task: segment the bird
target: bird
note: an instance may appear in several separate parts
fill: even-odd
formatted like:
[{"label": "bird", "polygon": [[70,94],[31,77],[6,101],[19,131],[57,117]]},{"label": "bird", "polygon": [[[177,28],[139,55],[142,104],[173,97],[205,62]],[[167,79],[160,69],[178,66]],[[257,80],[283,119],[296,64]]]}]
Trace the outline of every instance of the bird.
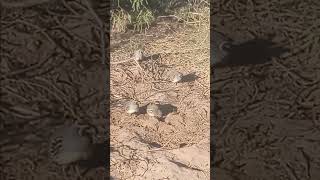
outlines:
[{"label": "bird", "polygon": [[171,82],[177,84],[179,82],[181,82],[184,76],[182,73],[176,70],[168,70],[170,71],[166,71],[164,74],[164,78],[165,76],[166,81]]},{"label": "bird", "polygon": [[173,71],[171,75],[171,79],[170,77],[171,81],[171,82],[176,83],[176,84],[182,80],[183,76],[183,74],[177,71]]},{"label": "bird", "polygon": [[59,129],[55,132],[53,134],[51,138],[50,137],[49,148],[49,154],[53,161],[60,165],[64,165],[87,160],[93,155],[92,150],[92,139],[87,135],[79,128],[74,125],[70,125],[72,126],[65,126]]},{"label": "bird", "polygon": [[139,49],[134,52],[134,56],[133,57],[136,62],[141,61],[144,59],[144,53],[142,49]]},{"label": "bird", "polygon": [[210,62],[211,60],[211,66],[226,66],[224,65],[233,66],[252,65],[263,64],[269,61],[274,57],[279,57],[284,53],[289,51],[289,49],[281,46],[282,45],[277,44],[271,40],[260,38],[256,38],[248,40],[242,42],[238,42],[234,41],[226,36],[220,32],[213,30],[212,34],[211,43],[212,44],[211,49]]},{"label": "bird", "polygon": [[273,57],[279,57],[284,53],[289,51],[289,49],[277,43],[272,41],[272,39],[267,39],[256,37],[256,38],[242,42],[238,42],[237,44],[233,44],[232,48],[229,54],[228,55],[227,62],[229,66],[255,65],[262,64],[266,63],[272,60]]},{"label": "bird", "polygon": [[162,118],[162,114],[163,115],[159,105],[158,105],[154,103],[150,103],[147,107],[147,114],[152,117],[154,117],[158,119]]},{"label": "bird", "polygon": [[131,116],[131,114],[135,114],[139,112],[139,106],[137,102],[133,100],[131,100],[127,102],[126,107],[126,112],[130,114]]},{"label": "bird", "polygon": [[211,41],[212,46],[211,49],[211,53],[210,57],[211,65],[216,65],[223,64],[227,62],[227,57],[231,51],[234,45],[232,40],[221,33],[217,31],[213,30]]}]

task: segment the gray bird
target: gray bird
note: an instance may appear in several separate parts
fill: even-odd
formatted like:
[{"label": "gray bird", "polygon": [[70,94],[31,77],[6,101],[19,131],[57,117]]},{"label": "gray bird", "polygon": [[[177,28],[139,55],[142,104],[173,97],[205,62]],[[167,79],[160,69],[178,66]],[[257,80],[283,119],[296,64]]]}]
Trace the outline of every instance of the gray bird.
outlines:
[{"label": "gray bird", "polygon": [[144,59],[144,54],[142,49],[139,49],[134,52],[134,56],[133,57],[136,62],[141,61]]},{"label": "gray bird", "polygon": [[183,74],[177,71],[173,71],[175,72],[172,72],[171,77],[172,78],[170,78],[173,83],[177,83],[181,81],[183,76]]},{"label": "gray bird", "polygon": [[57,130],[52,136],[49,142],[49,154],[53,161],[61,165],[69,164],[75,162],[77,162],[83,160],[88,160],[92,155],[92,141],[90,137],[86,135],[78,128],[74,125],[70,126],[66,126]]},{"label": "gray bird", "polygon": [[169,70],[171,71],[166,71],[164,75],[164,76],[166,80],[176,84],[179,82],[181,82],[182,78],[183,80],[183,75],[182,73],[175,70]]},{"label": "gray bird", "polygon": [[160,105],[158,105],[154,103],[150,103],[147,107],[147,114],[152,117],[159,118],[157,119],[162,118],[162,114],[163,115],[161,110],[159,106]]},{"label": "gray bird", "polygon": [[233,46],[233,44],[232,40],[221,33],[216,31],[213,31],[211,41],[212,46],[211,47],[211,52],[210,57],[211,65],[215,65],[225,63],[227,57],[230,51]]},{"label": "gray bird", "polygon": [[126,112],[130,114],[131,116],[131,114],[135,114],[139,112],[139,106],[137,102],[133,100],[131,100],[127,102],[126,107]]}]

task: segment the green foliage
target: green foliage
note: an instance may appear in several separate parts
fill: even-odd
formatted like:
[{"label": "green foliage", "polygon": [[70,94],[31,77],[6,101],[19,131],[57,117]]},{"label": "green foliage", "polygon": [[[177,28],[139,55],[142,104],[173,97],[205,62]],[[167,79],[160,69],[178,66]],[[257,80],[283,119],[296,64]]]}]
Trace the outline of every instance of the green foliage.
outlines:
[{"label": "green foliage", "polygon": [[130,0],[130,3],[131,1],[133,11],[138,11],[143,8],[140,7],[145,6],[143,4],[145,1],[146,5],[148,5],[148,1],[146,0]]},{"label": "green foliage", "polygon": [[152,12],[148,9],[144,8],[143,10],[139,11],[139,12],[135,17],[136,19],[134,21],[134,29],[141,31],[139,32],[143,31],[144,28],[149,28],[151,23],[154,21],[154,16]]},{"label": "green foliage", "polygon": [[199,10],[199,6],[205,5],[208,6],[209,4],[209,0],[156,0],[113,0],[112,17],[114,30],[121,31],[125,31],[126,29],[131,27],[140,32],[150,27],[151,23],[155,21],[155,17],[158,15],[166,16],[165,15],[173,14],[179,16],[179,18],[188,21],[199,21],[199,18],[194,15],[196,14],[189,13],[195,10]]},{"label": "green foliage", "polygon": [[[148,2],[149,0],[114,0],[113,3],[117,5],[113,10],[113,23],[117,23],[124,24],[126,23],[120,21],[125,20],[127,25],[127,26],[131,26],[136,30],[140,31],[140,32],[150,27],[150,25],[154,20],[154,14],[151,9]],[[121,12],[121,18],[119,18],[119,15],[115,12]],[[127,17],[125,18],[124,19],[123,13],[126,12]],[[114,25],[113,25],[113,27],[118,27]],[[118,10],[120,9],[121,11]]]}]

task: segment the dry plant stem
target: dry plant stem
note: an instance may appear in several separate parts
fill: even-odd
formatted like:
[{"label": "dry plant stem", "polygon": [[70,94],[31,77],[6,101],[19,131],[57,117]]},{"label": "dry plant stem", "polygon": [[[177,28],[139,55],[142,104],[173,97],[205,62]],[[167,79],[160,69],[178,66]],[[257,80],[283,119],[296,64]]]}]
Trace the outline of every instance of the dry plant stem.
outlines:
[{"label": "dry plant stem", "polygon": [[281,165],[286,171],[290,177],[291,180],[298,180],[298,179],[292,170],[292,169],[289,168],[287,164],[288,163],[286,163],[281,159],[279,159]]},{"label": "dry plant stem", "polygon": [[[32,27],[37,30],[36,33],[37,31],[41,33],[51,42],[57,46],[58,46],[56,42],[50,37],[52,36],[49,36],[49,34],[45,32],[45,30],[38,26],[29,22],[24,20],[19,20],[19,19],[11,22],[9,22],[7,23],[14,24],[24,24],[28,26]],[[64,49],[62,48],[61,48],[62,50]]]},{"label": "dry plant stem", "polygon": [[[40,84],[23,80],[20,80],[20,82],[25,83],[23,84],[35,86],[41,88],[45,90],[49,93],[56,97],[65,107],[67,109],[68,109],[71,114],[76,120],[80,120],[80,117],[77,115],[69,104],[62,99],[66,99],[63,96],[63,93],[61,92],[56,88],[52,86],[51,87],[53,88],[48,88]],[[38,78],[36,79],[41,81],[50,87],[49,83],[47,82],[43,79]],[[61,97],[57,94],[59,94],[59,92],[62,97]]]},{"label": "dry plant stem", "polygon": [[284,69],[284,70],[294,78],[296,79],[294,80],[298,81],[298,79],[302,80],[300,82],[304,85],[308,85],[313,84],[318,82],[319,80],[314,81],[307,79],[303,77],[301,77],[301,75],[296,74],[298,73],[293,72],[287,67],[281,63],[277,61],[274,61],[276,64],[277,65]]},{"label": "dry plant stem", "polygon": [[178,86],[173,88],[163,89],[159,89],[153,86],[152,85],[152,89],[157,90],[155,91],[162,92],[173,91],[180,87],[181,87],[183,86]]},{"label": "dry plant stem", "polygon": [[48,40],[62,51],[67,54],[70,55],[70,53],[63,48],[63,47],[58,44],[60,43],[56,43],[56,41],[52,38],[51,37],[46,31],[45,33],[45,30],[38,26],[29,22],[24,20],[18,20],[20,19],[10,22],[6,22],[6,23],[11,24],[20,24],[18,23],[24,24],[33,28],[36,29],[36,32],[39,32],[47,38]]},{"label": "dry plant stem", "polygon": [[50,56],[43,61],[29,67],[22,69],[17,70],[9,73],[7,74],[3,74],[5,75],[1,76],[1,80],[3,78],[7,78],[13,76],[14,76],[28,72],[36,70],[42,67],[42,66],[51,62],[51,58],[50,57],[52,56]]},{"label": "dry plant stem", "polygon": [[[21,100],[21,102],[26,102],[27,100],[25,97],[19,94],[15,91],[16,90],[10,87],[9,86],[8,84],[4,84],[2,83],[0,87],[1,88],[4,90],[0,92],[10,94],[17,98]],[[2,80],[0,81],[5,81],[3,80]]]},{"label": "dry plant stem", "polygon": [[12,108],[9,110],[6,109],[6,107],[2,107],[2,110],[0,111],[4,111],[6,113],[14,115],[16,117],[23,119],[30,119],[30,120],[42,117],[43,116],[38,113],[34,111],[29,110],[25,108],[21,108],[17,107]]},{"label": "dry plant stem", "polygon": [[59,26],[53,27],[58,29],[60,28],[62,29],[75,39],[79,40],[80,41],[85,43],[94,48],[98,47],[98,44],[95,43],[88,40],[83,39],[83,38],[69,30],[59,21],[55,18],[57,24],[59,24]]},{"label": "dry plant stem", "polygon": [[166,151],[178,149],[182,149],[180,147],[178,148],[170,148],[163,147],[159,148],[151,149],[144,152],[149,152],[162,151]]},{"label": "dry plant stem", "polygon": [[0,4],[5,7],[12,8],[29,7],[45,3],[52,1],[50,0],[0,0]]},{"label": "dry plant stem", "polygon": [[[106,64],[106,51],[105,38],[105,34],[104,29],[105,31],[105,25],[97,15],[95,11],[93,9],[90,2],[87,0],[83,0],[81,1],[85,3],[85,9],[89,11],[89,12],[97,23],[98,23],[98,27],[100,30],[100,35],[101,43],[100,41],[101,55],[101,62],[102,64]],[[82,7],[84,6],[80,4],[79,4],[78,5]]]},{"label": "dry plant stem", "polygon": [[62,172],[64,180],[67,180],[68,178],[68,176],[66,170],[67,167],[64,165],[62,167]]},{"label": "dry plant stem", "polygon": [[81,174],[83,173],[81,173],[79,168],[76,164],[74,167],[74,168],[76,172],[79,179],[84,176]]},{"label": "dry plant stem", "polygon": [[141,70],[142,72],[144,70],[140,64],[138,60],[135,60],[135,61],[137,65]]},{"label": "dry plant stem", "polygon": [[102,59],[102,64],[106,64],[107,63],[106,58],[106,51],[105,40],[105,36],[104,31],[105,27],[102,23],[100,19],[98,17],[93,11],[91,8],[91,12],[95,15],[94,16],[99,23],[100,24],[100,28],[101,44],[101,54],[102,52],[101,56],[102,54],[101,61]]},{"label": "dry plant stem", "polygon": [[115,65],[125,63],[131,61],[129,60],[122,60],[124,61],[112,62],[111,61],[111,65]]},{"label": "dry plant stem", "polygon": [[66,8],[75,15],[79,15],[79,13],[78,13],[72,8],[71,8],[65,0],[61,0],[61,1]]}]

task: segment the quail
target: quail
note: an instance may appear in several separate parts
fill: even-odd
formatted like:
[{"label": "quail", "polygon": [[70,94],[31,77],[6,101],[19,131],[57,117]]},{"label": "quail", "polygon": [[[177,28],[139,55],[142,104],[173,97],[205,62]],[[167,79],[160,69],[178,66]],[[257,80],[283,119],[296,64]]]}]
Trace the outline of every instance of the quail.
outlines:
[{"label": "quail", "polygon": [[71,126],[66,126],[62,128],[57,130],[52,136],[49,143],[49,154],[53,161],[57,163],[57,164],[64,165],[76,162],[83,160],[88,160],[92,155],[92,142],[90,137],[83,134],[82,133],[80,129],[73,125]]},{"label": "quail", "polygon": [[177,71],[173,71],[175,72],[172,72],[171,77],[171,82],[176,83],[180,82],[182,80],[183,74]]},{"label": "quail", "polygon": [[154,103],[150,103],[147,107],[147,113],[149,116],[157,118],[157,119],[162,118],[162,112],[159,106],[160,105],[158,105]]},{"label": "quail", "polygon": [[211,65],[223,64],[226,63],[227,59],[226,59],[231,50],[233,46],[233,44],[232,40],[221,33],[216,31],[213,31],[211,40],[212,42],[211,53],[210,57]]},{"label": "quail", "polygon": [[134,52],[134,57],[133,57],[136,62],[140,61],[144,59],[144,54],[142,49],[139,49]]},{"label": "quail", "polygon": [[131,100],[127,102],[126,107],[126,112],[130,114],[135,114],[139,112],[139,107],[138,103],[133,100]]}]

